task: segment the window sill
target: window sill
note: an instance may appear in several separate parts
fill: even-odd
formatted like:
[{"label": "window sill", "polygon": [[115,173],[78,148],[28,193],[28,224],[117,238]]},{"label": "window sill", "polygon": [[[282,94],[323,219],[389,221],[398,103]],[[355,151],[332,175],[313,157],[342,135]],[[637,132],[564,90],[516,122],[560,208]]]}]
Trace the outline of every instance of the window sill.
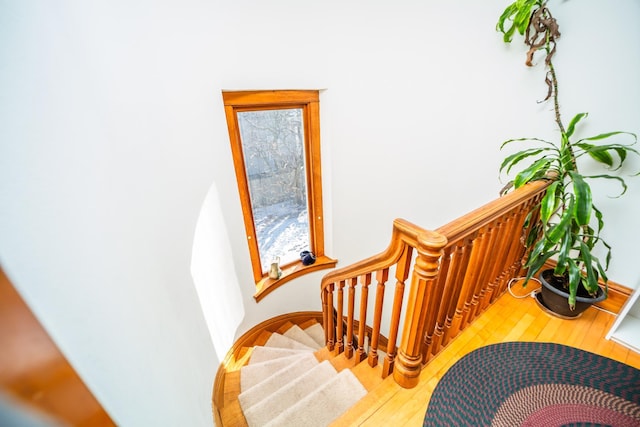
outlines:
[{"label": "window sill", "polygon": [[332,268],[337,264],[337,260],[324,256],[319,256],[314,264],[306,266],[300,261],[295,262],[282,268],[282,276],[278,279],[272,279],[267,276],[261,279],[256,285],[256,292],[254,295],[254,299],[258,302],[263,298],[274,290],[286,283],[296,278],[315,271]]}]

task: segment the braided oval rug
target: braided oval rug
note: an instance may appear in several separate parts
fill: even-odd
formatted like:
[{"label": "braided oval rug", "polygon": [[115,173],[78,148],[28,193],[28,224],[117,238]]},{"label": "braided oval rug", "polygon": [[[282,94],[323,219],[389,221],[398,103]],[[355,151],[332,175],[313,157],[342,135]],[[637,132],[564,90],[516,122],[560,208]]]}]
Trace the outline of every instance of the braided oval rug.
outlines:
[{"label": "braided oval rug", "polygon": [[640,427],[640,370],[614,360],[575,348],[552,343],[508,342],[480,348],[464,356],[448,370],[436,387],[429,403],[423,426],[508,426],[597,426]]}]

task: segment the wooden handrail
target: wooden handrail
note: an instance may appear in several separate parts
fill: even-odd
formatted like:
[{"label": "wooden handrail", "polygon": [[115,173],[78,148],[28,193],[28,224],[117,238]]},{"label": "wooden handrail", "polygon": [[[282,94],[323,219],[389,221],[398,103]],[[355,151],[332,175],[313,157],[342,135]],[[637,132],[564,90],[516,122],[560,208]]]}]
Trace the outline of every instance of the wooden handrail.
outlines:
[{"label": "wooden handrail", "polygon": [[[382,371],[383,378],[393,373],[394,380],[407,389],[416,385],[423,365],[446,345],[504,291],[510,279],[521,273],[524,248],[521,239],[526,216],[536,207],[549,183],[538,180],[495,200],[433,231],[427,230],[403,219],[394,219],[390,243],[385,251],[325,275],[321,283],[321,291],[325,337],[328,348],[360,361],[368,358],[369,365],[374,366],[378,363],[378,347],[381,337],[388,336]],[[392,305],[385,311],[384,299],[390,273],[395,279]],[[368,352],[365,346],[365,330],[368,318],[372,319],[372,324]],[[357,347],[351,344],[353,335],[357,336]],[[397,343],[401,325],[402,333],[399,349]],[[408,277],[411,277],[409,289],[405,289]],[[359,330],[354,332],[356,322]],[[399,319],[404,310],[404,319]]]}]

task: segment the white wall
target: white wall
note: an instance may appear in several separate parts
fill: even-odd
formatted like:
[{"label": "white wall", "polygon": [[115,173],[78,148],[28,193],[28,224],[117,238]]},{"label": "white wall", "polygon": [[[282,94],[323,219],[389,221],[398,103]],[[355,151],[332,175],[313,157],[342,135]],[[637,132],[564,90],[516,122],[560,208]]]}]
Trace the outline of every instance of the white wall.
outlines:
[{"label": "white wall", "polygon": [[[216,183],[246,315],[235,336],[261,321],[287,311],[320,310],[319,283],[322,272],[296,280],[256,303],[221,99],[221,89],[321,88],[321,117],[329,252],[344,266],[386,248],[393,218],[402,217],[426,227],[436,227],[492,199],[502,185],[496,172],[503,155],[497,150],[502,140],[522,136],[556,137],[550,105],[535,103],[545,95],[542,67],[524,68],[524,47],[503,45],[493,26],[507,1],[315,1],[283,0],[167,1],[21,2],[1,2],[0,149],[0,262],[67,355],[116,420],[126,425],[208,425],[211,384],[218,362],[189,272],[193,235],[200,208],[212,181]],[[639,30],[640,6],[632,0],[620,0],[603,10],[600,1],[551,1],[562,32],[556,59],[566,120],[579,111],[591,112],[585,134],[615,129],[639,132]],[[622,200],[597,199],[607,218],[606,236],[615,249],[610,278],[631,288],[640,286],[640,273],[634,265],[640,185],[636,179]]]},{"label": "white wall", "polygon": [[0,14],[1,59],[0,86],[0,263],[80,375],[120,426],[204,426],[212,424],[211,391],[218,362],[190,276],[190,256],[198,212],[211,182],[213,163],[211,115],[213,100],[214,63],[209,47],[213,42],[207,32],[213,6],[196,1],[159,5],[154,2],[15,1],[2,3]]},{"label": "white wall", "polygon": [[[503,184],[498,178],[498,169],[503,156],[498,147],[507,138],[527,136],[557,138],[551,104],[537,104],[546,94],[543,67],[526,68],[524,44],[505,45],[493,28],[507,1],[420,2],[416,1],[385,2],[353,1],[298,2],[294,1],[257,2],[248,0],[229,2],[216,30],[225,43],[215,52],[221,60],[217,83],[220,89],[293,88],[325,88],[321,96],[322,143],[325,149],[324,165],[330,220],[330,253],[344,266],[386,248],[393,218],[401,217],[433,229],[493,199]],[[633,19],[640,17],[639,3],[629,0],[602,8],[597,1],[551,2],[562,32],[556,58],[565,122],[582,110],[591,112],[583,132],[584,136],[615,129],[640,132],[637,122],[640,66],[638,58],[639,30]],[[609,218],[605,235],[614,248],[614,256],[609,278],[631,288],[640,285],[640,272],[634,266],[634,242],[640,235],[634,213],[640,209],[640,180],[630,180],[629,192],[619,201],[598,196],[597,203]],[[280,305],[283,297],[301,309],[320,309],[317,294],[319,276],[302,278],[255,305],[247,289],[245,293],[246,316],[239,333],[267,317],[287,310]],[[231,201],[224,209],[241,284],[251,282],[248,255],[235,186],[220,186],[221,199]],[[215,158],[226,159],[215,171],[218,182],[234,181],[229,148],[220,144]],[[221,107],[214,120],[222,140],[224,121]],[[593,22],[601,22],[604,13],[604,31],[593,31]],[[630,170],[640,170],[640,162],[633,158]]]}]

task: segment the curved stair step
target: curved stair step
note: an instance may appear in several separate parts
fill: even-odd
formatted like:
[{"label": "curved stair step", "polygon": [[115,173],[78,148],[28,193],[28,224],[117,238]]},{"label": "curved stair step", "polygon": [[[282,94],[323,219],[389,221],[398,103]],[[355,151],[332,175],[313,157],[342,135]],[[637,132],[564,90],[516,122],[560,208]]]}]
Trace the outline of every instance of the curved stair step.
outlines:
[{"label": "curved stair step", "polygon": [[314,392],[301,399],[294,405],[286,409],[268,423],[262,425],[266,427],[325,427],[344,413],[359,400],[365,396],[367,392],[350,370],[343,370],[330,381],[324,384]]},{"label": "curved stair step", "polygon": [[240,370],[240,391],[246,391],[273,375],[273,373],[290,366],[300,360],[310,357],[317,361],[317,359],[311,353],[304,351],[300,351],[285,357],[280,357],[273,359],[269,359],[262,362],[253,363],[243,366]]},{"label": "curved stair step", "polygon": [[256,404],[248,408],[241,405],[247,422],[250,427],[261,427],[295,404],[308,395],[313,393],[323,385],[336,377],[336,371],[328,361],[324,361],[294,380],[285,384],[275,392],[269,396],[269,399],[264,399]]},{"label": "curved stair step", "polygon": [[294,325],[286,331],[283,335],[294,340],[315,350],[319,350],[322,346],[318,345],[318,343],[308,334],[301,328],[296,325]]},{"label": "curved stair step", "polygon": [[317,344],[320,348],[325,347],[325,341],[324,330],[321,324],[316,323],[304,329],[305,333],[312,337],[312,338]]},{"label": "curved stair step", "polygon": [[270,347],[260,346],[255,346],[253,350],[249,359],[249,364],[253,364],[284,357],[299,355],[306,353],[312,352],[312,350],[303,350],[283,348]]},{"label": "curved stair step", "polygon": [[253,342],[253,346],[242,357],[235,371],[228,373],[230,382],[235,373],[235,386],[229,382],[228,396],[234,396],[233,401],[226,402],[224,417],[232,425],[253,427],[276,426],[306,427],[317,426],[325,427],[343,415],[346,411],[367,394],[366,388],[352,369],[360,365],[353,359],[342,361],[344,355],[336,355],[325,346],[323,327],[315,320],[297,324],[290,323],[280,325],[276,331],[264,330]]},{"label": "curved stair step", "polygon": [[276,347],[286,349],[303,350],[314,351],[315,349],[284,335],[277,333],[273,333],[264,345],[264,347]]},{"label": "curved stair step", "polygon": [[[261,366],[262,372],[255,372],[251,374],[265,377],[265,379],[249,388],[242,388],[242,392],[238,396],[242,407],[248,408],[258,403],[264,399],[268,398],[285,384],[305,374],[319,364],[316,358],[312,354],[308,353],[301,357],[298,357],[279,370],[274,371],[270,366]],[[250,365],[247,367],[252,367],[256,365]]]}]

